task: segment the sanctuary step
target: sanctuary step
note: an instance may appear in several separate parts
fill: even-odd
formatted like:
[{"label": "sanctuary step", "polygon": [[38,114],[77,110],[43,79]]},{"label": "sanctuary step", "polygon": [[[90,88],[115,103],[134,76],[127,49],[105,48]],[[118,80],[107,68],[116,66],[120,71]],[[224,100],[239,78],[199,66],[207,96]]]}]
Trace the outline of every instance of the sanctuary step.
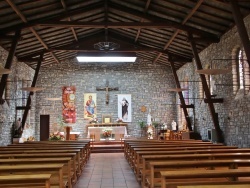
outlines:
[{"label": "sanctuary step", "polygon": [[99,142],[94,142],[92,147],[91,145],[91,153],[120,153],[124,152],[123,149],[123,145],[120,144],[122,143],[115,141],[101,141]]}]

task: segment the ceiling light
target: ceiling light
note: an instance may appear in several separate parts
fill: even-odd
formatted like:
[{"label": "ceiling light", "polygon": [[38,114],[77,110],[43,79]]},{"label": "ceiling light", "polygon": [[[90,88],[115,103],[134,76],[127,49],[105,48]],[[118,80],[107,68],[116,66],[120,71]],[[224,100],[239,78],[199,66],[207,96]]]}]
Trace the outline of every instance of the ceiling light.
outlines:
[{"label": "ceiling light", "polygon": [[111,52],[113,53],[91,53],[79,54],[77,57],[78,62],[135,62],[136,60],[136,54],[134,53],[117,53]]}]

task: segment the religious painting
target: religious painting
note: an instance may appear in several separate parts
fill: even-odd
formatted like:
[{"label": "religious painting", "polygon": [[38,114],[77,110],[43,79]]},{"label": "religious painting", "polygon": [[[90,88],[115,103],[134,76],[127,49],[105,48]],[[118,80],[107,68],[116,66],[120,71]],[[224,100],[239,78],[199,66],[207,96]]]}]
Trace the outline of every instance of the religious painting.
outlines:
[{"label": "religious painting", "polygon": [[112,116],[110,115],[102,115],[102,123],[112,123]]},{"label": "religious painting", "polygon": [[96,93],[85,93],[84,96],[84,119],[90,119],[98,117],[96,116],[97,112],[96,105],[97,107],[96,100],[97,96]]},{"label": "religious painting", "polygon": [[131,94],[118,94],[118,118],[122,119],[123,122],[132,122],[132,109],[131,105],[132,107],[131,98]]},{"label": "religious painting", "polygon": [[76,121],[76,113],[75,98],[76,90],[75,86],[66,86],[62,87],[62,95],[63,111],[62,116],[63,114],[63,121],[66,123],[75,123]]}]

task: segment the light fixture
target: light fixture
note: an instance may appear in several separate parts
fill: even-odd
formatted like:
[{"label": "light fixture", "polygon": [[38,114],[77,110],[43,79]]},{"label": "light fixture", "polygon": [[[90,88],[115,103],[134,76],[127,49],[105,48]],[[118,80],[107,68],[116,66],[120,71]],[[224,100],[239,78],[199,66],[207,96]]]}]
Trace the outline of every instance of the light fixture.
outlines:
[{"label": "light fixture", "polygon": [[135,62],[136,60],[136,53],[121,53],[111,52],[109,53],[92,53],[78,54],[77,58],[78,62]]},{"label": "light fixture", "polygon": [[11,73],[11,70],[9,69],[0,68],[0,75],[9,74]]},{"label": "light fixture", "polygon": [[169,88],[171,89],[167,89],[167,91],[178,92],[180,92],[185,91],[190,89],[182,88]]},{"label": "light fixture", "polygon": [[94,46],[95,49],[103,51],[102,50],[108,51],[113,50],[120,48],[120,45],[116,43],[112,42],[97,42],[99,43],[95,43]]},{"label": "light fixture", "polygon": [[19,90],[21,90],[31,92],[35,92],[44,90],[44,88],[34,87],[24,87]]},{"label": "light fixture", "polygon": [[211,75],[228,74],[226,73],[228,73],[232,70],[229,69],[203,69],[199,70],[196,70],[196,72],[200,74]]}]

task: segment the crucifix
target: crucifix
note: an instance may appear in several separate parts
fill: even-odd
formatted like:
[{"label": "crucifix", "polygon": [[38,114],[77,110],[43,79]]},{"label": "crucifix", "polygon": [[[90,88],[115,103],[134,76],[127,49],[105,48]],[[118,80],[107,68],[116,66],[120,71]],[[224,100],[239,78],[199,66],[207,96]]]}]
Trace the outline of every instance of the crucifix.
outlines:
[{"label": "crucifix", "polygon": [[111,91],[118,91],[118,87],[113,87],[115,88],[109,87],[109,81],[106,81],[106,86],[102,88],[98,87],[96,87],[96,90],[99,91],[106,91],[106,104],[110,103],[109,102],[109,96],[108,92]]}]

